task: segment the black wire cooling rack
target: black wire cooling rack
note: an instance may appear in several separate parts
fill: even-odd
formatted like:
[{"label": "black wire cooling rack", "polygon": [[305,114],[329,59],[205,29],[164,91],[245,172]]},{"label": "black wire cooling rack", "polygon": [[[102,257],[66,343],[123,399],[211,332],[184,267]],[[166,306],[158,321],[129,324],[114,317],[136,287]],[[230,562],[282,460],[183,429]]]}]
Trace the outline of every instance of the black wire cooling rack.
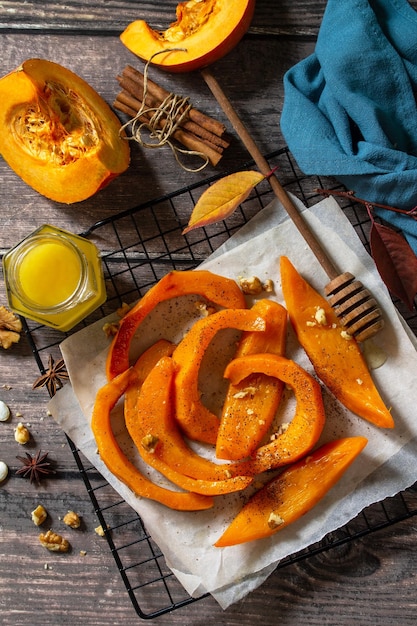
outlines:
[{"label": "black wire cooling rack", "polygon": [[[267,182],[260,184],[233,215],[225,221],[182,235],[182,231],[201,192],[221,176],[216,176],[128,210],[96,223],[81,235],[94,240],[102,252],[108,298],[105,304],[85,321],[84,326],[111,313],[125,302],[133,302],[171,269],[190,269],[197,266],[252,217],[274,198]],[[151,619],[195,601],[188,595],[167,566],[163,555],[147,531],[139,517],[88,462],[72,441],[67,439],[99,520],[105,532],[109,547],[137,615],[143,619]],[[330,534],[317,544],[286,558],[278,565],[279,569],[401,521],[417,514],[417,482],[413,487],[368,508],[345,526]],[[318,189],[341,190],[334,180],[303,176],[286,148],[266,156],[272,167],[277,167],[281,184],[310,207],[323,198]],[[23,320],[25,331],[41,373],[45,373],[48,355],[58,350],[64,334]],[[370,219],[363,206],[355,203],[354,198],[343,198],[339,202],[363,243],[369,252],[369,239]],[[417,314],[403,309],[401,302],[394,302],[412,330],[417,335]]]}]

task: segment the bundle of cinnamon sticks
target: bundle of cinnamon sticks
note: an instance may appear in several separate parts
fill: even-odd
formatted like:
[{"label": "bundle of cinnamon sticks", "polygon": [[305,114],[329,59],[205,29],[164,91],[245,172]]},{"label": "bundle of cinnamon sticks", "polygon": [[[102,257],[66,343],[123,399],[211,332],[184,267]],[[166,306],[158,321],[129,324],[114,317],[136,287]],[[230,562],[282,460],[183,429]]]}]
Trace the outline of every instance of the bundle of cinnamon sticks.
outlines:
[{"label": "bundle of cinnamon sticks", "polygon": [[[189,150],[198,152],[206,156],[209,161],[213,166],[217,165],[221,158],[224,150],[229,146],[229,141],[225,138],[226,127],[221,123],[190,106],[185,116],[181,119],[180,124],[174,131],[172,137]],[[148,122],[152,114],[147,110],[159,108],[164,101],[170,96],[169,92],[147,77],[145,99],[144,95],[144,75],[138,70],[128,65],[123,69],[122,74],[117,77],[121,90],[113,104],[114,108],[134,118],[144,103],[145,109],[139,119],[143,122]],[[162,127],[164,123],[163,116],[157,123]]]}]

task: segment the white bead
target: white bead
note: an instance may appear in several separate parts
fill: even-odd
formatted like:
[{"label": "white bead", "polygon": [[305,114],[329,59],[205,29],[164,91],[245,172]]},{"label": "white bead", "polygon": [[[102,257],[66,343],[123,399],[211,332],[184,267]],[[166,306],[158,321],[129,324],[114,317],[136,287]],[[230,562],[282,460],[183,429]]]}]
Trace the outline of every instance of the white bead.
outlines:
[{"label": "white bead", "polygon": [[6,421],[9,419],[10,415],[10,410],[8,406],[2,401],[0,399],[0,421]]},{"label": "white bead", "polygon": [[6,478],[8,474],[8,467],[5,462],[1,461],[0,462],[0,482],[4,481]]}]

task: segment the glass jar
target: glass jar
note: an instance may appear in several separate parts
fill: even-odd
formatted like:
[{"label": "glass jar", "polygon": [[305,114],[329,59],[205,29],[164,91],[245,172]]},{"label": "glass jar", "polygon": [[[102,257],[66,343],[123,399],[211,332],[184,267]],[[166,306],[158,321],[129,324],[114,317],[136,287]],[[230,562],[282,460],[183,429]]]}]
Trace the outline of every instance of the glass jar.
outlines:
[{"label": "glass jar", "polygon": [[106,299],[106,294],[102,266],[99,252],[95,245],[82,237],[46,224],[36,230],[3,256],[3,268],[9,306],[14,312],[45,325],[64,331],[68,331],[102,304]]}]

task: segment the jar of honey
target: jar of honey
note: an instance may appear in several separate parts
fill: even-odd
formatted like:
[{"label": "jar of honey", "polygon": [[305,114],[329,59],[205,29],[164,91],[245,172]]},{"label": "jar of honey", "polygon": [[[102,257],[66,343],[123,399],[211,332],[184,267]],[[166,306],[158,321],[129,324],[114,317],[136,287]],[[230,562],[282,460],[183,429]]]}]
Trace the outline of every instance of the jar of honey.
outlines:
[{"label": "jar of honey", "polygon": [[3,256],[3,268],[9,306],[14,312],[30,319],[65,332],[69,330],[107,300],[102,267],[99,251],[93,243],[77,235],[46,224],[32,233]]}]

